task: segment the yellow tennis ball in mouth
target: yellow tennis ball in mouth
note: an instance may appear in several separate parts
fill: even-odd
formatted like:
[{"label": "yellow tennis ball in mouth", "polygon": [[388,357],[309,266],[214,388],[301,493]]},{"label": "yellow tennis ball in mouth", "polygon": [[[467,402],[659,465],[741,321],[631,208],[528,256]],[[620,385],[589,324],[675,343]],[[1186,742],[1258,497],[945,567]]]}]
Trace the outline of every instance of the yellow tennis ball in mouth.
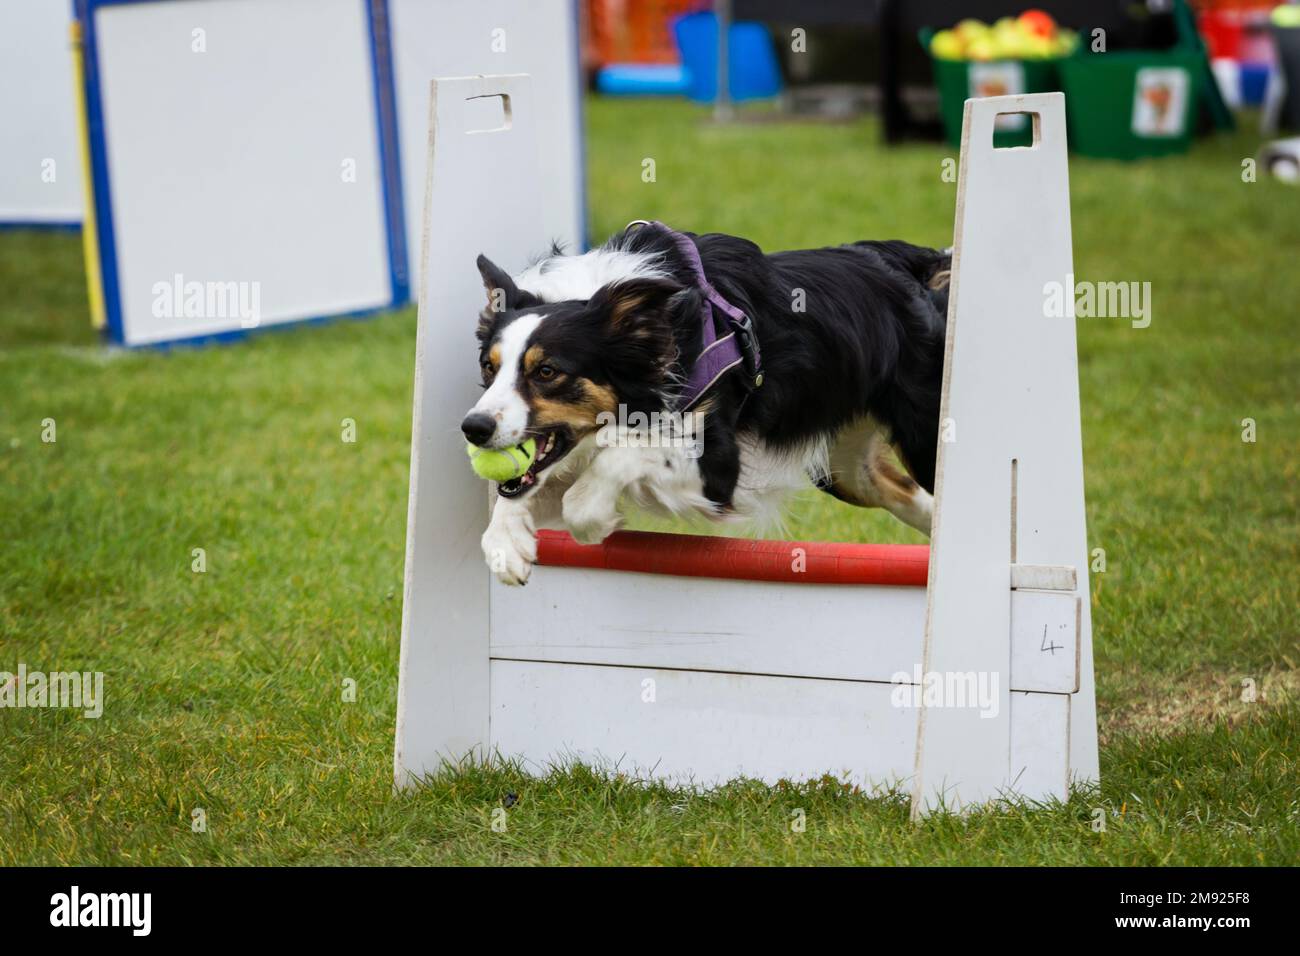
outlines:
[{"label": "yellow tennis ball in mouth", "polygon": [[474,472],[483,479],[504,482],[524,475],[535,459],[536,441],[531,437],[523,443],[509,448],[497,450],[483,448],[472,444],[467,445],[467,452]]}]

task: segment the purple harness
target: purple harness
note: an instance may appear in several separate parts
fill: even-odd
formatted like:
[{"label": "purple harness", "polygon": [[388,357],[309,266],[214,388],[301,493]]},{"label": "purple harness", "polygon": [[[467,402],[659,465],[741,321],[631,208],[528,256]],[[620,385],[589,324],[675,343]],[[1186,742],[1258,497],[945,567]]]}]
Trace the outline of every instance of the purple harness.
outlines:
[{"label": "purple harness", "polygon": [[[676,411],[684,412],[694,406],[725,373],[740,365],[744,366],[748,388],[760,387],[763,380],[758,341],[748,316],[725,299],[707,279],[697,247],[691,239],[658,221],[637,220],[628,225],[645,225],[664,231],[672,238],[678,250],[694,270],[697,286],[704,295],[702,349],[687,377],[686,383],[678,395]],[[725,317],[731,330],[719,338],[713,311],[715,306]]]}]

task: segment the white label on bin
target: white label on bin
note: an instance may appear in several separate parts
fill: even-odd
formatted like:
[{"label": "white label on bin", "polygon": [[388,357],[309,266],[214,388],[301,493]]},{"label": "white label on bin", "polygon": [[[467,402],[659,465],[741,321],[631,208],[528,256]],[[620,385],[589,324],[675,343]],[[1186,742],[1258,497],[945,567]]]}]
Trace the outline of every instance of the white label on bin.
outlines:
[{"label": "white label on bin", "polygon": [[1152,138],[1169,138],[1184,135],[1187,117],[1187,102],[1190,79],[1186,69],[1174,67],[1148,67],[1137,70],[1134,103],[1132,113],[1132,131],[1136,136]]},{"label": "white label on bin", "polygon": [[[1022,94],[1026,92],[1023,67],[1019,62],[1005,61],[985,63],[977,62],[970,63],[968,69],[969,97],[976,98]],[[1026,113],[1005,113],[995,117],[995,131],[1019,131],[1025,129],[1029,118]]]}]

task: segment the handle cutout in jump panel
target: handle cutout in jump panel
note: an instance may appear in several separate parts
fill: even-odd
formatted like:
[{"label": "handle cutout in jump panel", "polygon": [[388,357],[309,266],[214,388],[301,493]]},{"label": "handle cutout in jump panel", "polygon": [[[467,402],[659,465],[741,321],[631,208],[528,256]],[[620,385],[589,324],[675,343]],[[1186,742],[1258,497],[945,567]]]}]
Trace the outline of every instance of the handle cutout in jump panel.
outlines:
[{"label": "handle cutout in jump panel", "polygon": [[[995,149],[1034,149],[1038,147],[1041,141],[1041,113],[1027,110],[1017,110],[999,112],[995,115],[993,125],[993,145]],[[1010,128],[1024,128],[1020,125],[1027,116],[1031,129],[1031,141],[1029,145],[1011,146],[998,146],[997,141],[997,133]]]},{"label": "handle cutout in jump panel", "polygon": [[511,98],[509,94],[484,94],[466,98],[466,135],[506,131],[512,128],[513,122]]}]

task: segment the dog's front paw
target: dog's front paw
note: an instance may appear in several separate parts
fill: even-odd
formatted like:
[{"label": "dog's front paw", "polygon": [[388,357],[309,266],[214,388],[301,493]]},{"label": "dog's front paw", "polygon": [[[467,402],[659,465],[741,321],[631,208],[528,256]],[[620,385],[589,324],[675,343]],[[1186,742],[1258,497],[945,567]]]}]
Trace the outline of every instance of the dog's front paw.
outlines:
[{"label": "dog's front paw", "polygon": [[622,519],[616,508],[612,508],[599,497],[584,493],[584,489],[576,485],[564,495],[562,511],[564,523],[575,540],[583,544],[598,544],[621,526]]},{"label": "dog's front paw", "polygon": [[481,539],[481,545],[488,566],[502,583],[514,586],[526,584],[536,558],[536,542],[534,530],[527,514],[501,514],[494,517]]}]

